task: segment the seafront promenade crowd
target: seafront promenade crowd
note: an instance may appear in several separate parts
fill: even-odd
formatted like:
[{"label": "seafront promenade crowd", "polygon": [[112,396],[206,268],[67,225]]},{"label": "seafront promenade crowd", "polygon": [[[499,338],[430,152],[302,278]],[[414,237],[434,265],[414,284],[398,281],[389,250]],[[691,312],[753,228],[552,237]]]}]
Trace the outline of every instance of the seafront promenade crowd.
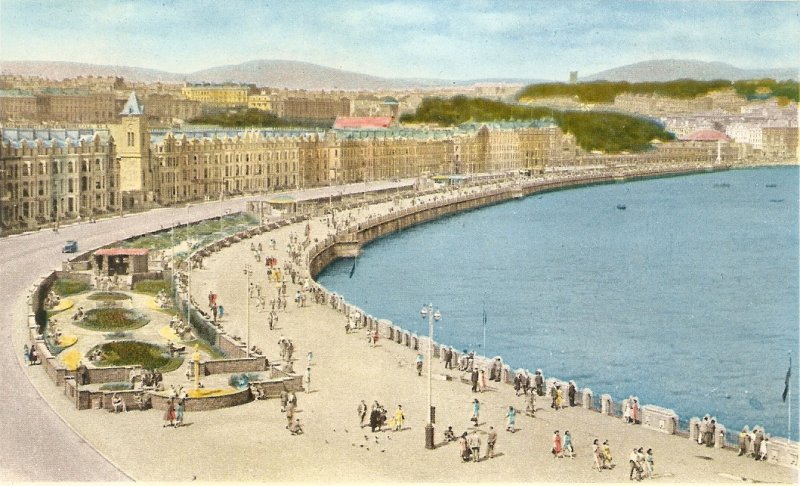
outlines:
[{"label": "seafront promenade crowd", "polygon": [[[252,306],[255,341],[246,343],[252,354],[261,356],[280,355],[271,365],[284,373],[302,375],[305,394],[303,410],[299,408],[297,392],[285,391],[280,395],[280,416],[273,414],[267,424],[281,423],[293,441],[319,437],[322,425],[316,417],[330,417],[333,398],[330,380],[323,379],[312,388],[311,369],[317,377],[336,365],[329,350],[317,361],[309,343],[317,342],[299,322],[319,315],[326,316],[310,329],[342,325],[346,339],[357,339],[369,357],[391,353],[399,369],[386,371],[387,380],[402,372],[423,380],[422,368],[428,358],[412,349],[414,366],[405,367],[404,347],[385,343],[374,321],[345,301],[344,297],[320,287],[309,273],[309,249],[330,236],[357,227],[368,218],[375,218],[431,202],[438,202],[484,191],[517,186],[519,182],[511,180],[477,186],[455,187],[425,195],[399,194],[389,202],[378,205],[329,211],[278,231],[254,237],[247,256],[254,261],[252,278],[247,285],[232,287],[218,280],[192,282],[192,297],[209,300],[201,306],[192,298],[193,306],[219,330],[237,338],[245,334],[244,306]],[[516,449],[507,446],[520,431],[532,436],[547,437],[547,446],[528,450],[535,456],[584,464],[587,471],[605,476],[617,467],[611,447],[628,451],[626,468],[629,481],[660,477],[655,470],[654,450],[662,451],[660,443],[641,442],[633,448],[603,431],[589,429],[579,411],[583,405],[576,381],[546,379],[542,369],[511,371],[500,357],[486,358],[466,349],[460,351],[441,345],[437,376],[463,385],[463,390],[473,398],[455,405],[464,409],[462,417],[452,413],[439,415],[440,423],[451,423],[439,430],[437,449],[454,442],[453,462],[482,462],[507,455],[516,462]],[[369,434],[351,442],[353,448],[383,452],[411,430],[419,430],[423,418],[403,406],[415,400],[399,387],[390,395],[374,393],[371,407],[357,395],[344,397],[358,416],[340,425],[348,435],[352,427]],[[759,427],[740,435],[740,456],[766,457],[767,438]],[[164,428],[184,423],[186,392],[171,393],[163,418]],[[640,399],[632,396],[622,402],[622,421],[634,427],[642,423]],[[715,421],[710,416],[700,426],[701,445],[714,444]],[[179,316],[169,325],[179,337],[184,335],[187,325]],[[190,286],[181,271],[178,294],[187,295]],[[511,397],[503,391],[506,382],[515,393]],[[268,398],[254,388],[256,399]],[[247,247],[230,250],[247,252]],[[613,475],[618,480],[625,475]]]}]

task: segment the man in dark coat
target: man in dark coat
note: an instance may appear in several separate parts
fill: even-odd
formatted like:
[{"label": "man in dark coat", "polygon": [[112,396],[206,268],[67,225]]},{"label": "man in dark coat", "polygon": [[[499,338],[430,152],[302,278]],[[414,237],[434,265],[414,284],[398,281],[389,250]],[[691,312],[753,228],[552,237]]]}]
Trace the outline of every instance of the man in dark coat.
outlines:
[{"label": "man in dark coat", "polygon": [[478,381],[479,373],[477,368],[473,368],[471,375],[472,392],[477,392]]},{"label": "man in dark coat", "polygon": [[569,383],[568,392],[569,404],[570,408],[575,406],[575,401],[576,389],[574,381]]},{"label": "man in dark coat", "polygon": [[376,408],[373,408],[370,414],[369,424],[372,432],[375,432],[376,428],[379,426],[380,420],[380,410]]},{"label": "man in dark coat", "polygon": [[544,383],[542,374],[541,370],[537,370],[534,378],[535,382],[536,391],[537,395],[542,396],[544,396]]}]

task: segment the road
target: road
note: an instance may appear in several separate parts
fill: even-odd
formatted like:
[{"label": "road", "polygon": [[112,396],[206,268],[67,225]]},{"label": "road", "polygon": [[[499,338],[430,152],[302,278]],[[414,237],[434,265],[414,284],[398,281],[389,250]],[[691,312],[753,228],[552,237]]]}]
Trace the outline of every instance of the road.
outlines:
[{"label": "road", "polygon": [[[190,205],[185,207],[161,209],[102,220],[95,223],[80,223],[62,227],[58,233],[48,230],[17,235],[0,240],[0,294],[4,299],[0,319],[0,419],[4,431],[0,435],[0,481],[121,481],[130,479],[89,445],[48,405],[28,376],[28,372],[41,372],[40,368],[26,369],[22,359],[22,347],[25,342],[27,317],[25,303],[27,292],[39,279],[54,269],[59,269],[65,257],[60,250],[66,240],[77,240],[81,252],[163,227],[219,216],[229,210],[233,212],[244,210],[248,200],[264,199],[263,195]],[[299,200],[335,196],[411,185],[414,181],[410,179],[394,182],[378,182],[309,189],[286,193]]]}]

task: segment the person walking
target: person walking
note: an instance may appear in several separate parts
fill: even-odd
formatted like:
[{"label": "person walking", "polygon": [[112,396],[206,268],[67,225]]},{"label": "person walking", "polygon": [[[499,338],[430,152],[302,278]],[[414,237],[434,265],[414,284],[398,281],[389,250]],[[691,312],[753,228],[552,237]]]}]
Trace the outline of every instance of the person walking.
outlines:
[{"label": "person walking", "polygon": [[479,373],[477,368],[473,368],[471,374],[470,379],[472,387],[472,392],[476,392],[478,391],[478,387]]},{"label": "person walking", "polygon": [[418,374],[418,376],[422,376],[423,360],[423,355],[420,353],[418,353],[415,360],[416,370]]},{"label": "person walking", "polygon": [[167,404],[167,408],[165,412],[163,417],[164,423],[163,427],[174,426],[174,422],[176,417],[176,413],[173,398],[169,398]]},{"label": "person walking", "polygon": [[544,382],[542,373],[542,369],[537,369],[535,373],[534,382],[535,380],[536,393],[540,396],[544,396]]},{"label": "person walking", "polygon": [[747,454],[749,448],[750,436],[749,429],[747,425],[745,425],[742,430],[738,435],[738,448],[739,446],[738,456],[741,456]]},{"label": "person walking", "polygon": [[308,367],[305,374],[304,378],[305,386],[305,393],[310,393],[311,387],[311,369],[312,368]]},{"label": "person walking", "polygon": [[368,407],[364,400],[362,399],[360,404],[358,405],[357,410],[357,414],[359,415],[360,421],[360,427],[362,427],[363,428],[368,408]]},{"label": "person walking", "polygon": [[479,423],[480,404],[479,400],[476,398],[473,400],[472,415],[470,420],[477,426]]},{"label": "person walking", "polygon": [[180,395],[177,401],[176,416],[176,426],[182,426],[184,422],[184,417],[186,400],[186,396],[185,392]]},{"label": "person walking", "polygon": [[464,432],[458,439],[459,448],[462,462],[468,462],[470,458],[471,451],[468,440],[467,436],[467,432]]},{"label": "person walking", "polygon": [[592,445],[592,452],[594,461],[593,465],[593,469],[597,469],[598,472],[601,472],[603,468],[603,453],[601,448],[599,444],[599,439],[594,439]]},{"label": "person walking", "polygon": [[569,406],[574,408],[575,404],[576,390],[576,386],[574,381],[570,381],[569,383],[568,392]]},{"label": "person walking", "polygon": [[602,445],[603,461],[603,469],[613,469],[612,459],[613,460],[609,444],[608,445],[608,440],[605,440]]},{"label": "person walking", "polygon": [[486,458],[494,458],[494,454],[497,437],[497,432],[490,425],[487,438],[487,449]]},{"label": "person walking", "polygon": [[568,453],[570,458],[574,458],[574,449],[572,443],[572,438],[568,430],[564,432],[563,441],[563,450],[567,455]]},{"label": "person walking", "polygon": [[646,456],[645,461],[647,470],[646,470],[648,478],[652,478],[654,474],[654,462],[653,453],[651,447],[646,452]]},{"label": "person walking", "polygon": [[479,392],[483,393],[484,392],[488,390],[488,381],[487,377],[486,370],[482,368],[479,372]]},{"label": "person walking", "polygon": [[563,457],[562,446],[562,439],[558,430],[557,429],[554,433],[552,441],[553,441],[552,452],[554,458],[559,458]]},{"label": "person walking", "polygon": [[469,438],[469,446],[472,454],[473,462],[479,462],[480,458],[480,454],[481,440],[478,434],[478,430],[474,430]]},{"label": "person walking", "polygon": [[516,409],[512,406],[509,406],[508,410],[506,414],[507,422],[507,426],[506,430],[513,433],[515,432]]},{"label": "person walking", "polygon": [[395,423],[394,431],[401,431],[404,424],[405,415],[401,405],[398,405],[397,409],[394,414],[394,425]]},{"label": "person walking", "polygon": [[630,471],[629,480],[633,480],[636,474],[636,481],[641,481],[642,477],[641,476],[641,471],[638,462],[638,458],[637,449],[634,447],[629,457]]}]

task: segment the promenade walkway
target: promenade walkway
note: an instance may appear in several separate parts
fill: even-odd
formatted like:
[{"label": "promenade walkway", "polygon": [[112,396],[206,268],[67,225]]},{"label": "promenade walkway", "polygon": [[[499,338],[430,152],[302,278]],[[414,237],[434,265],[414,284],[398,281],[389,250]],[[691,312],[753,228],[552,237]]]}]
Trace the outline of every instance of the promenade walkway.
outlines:
[{"label": "promenade walkway", "polygon": [[[730,451],[702,447],[683,438],[624,424],[621,420],[578,408],[552,411],[545,400],[540,400],[536,419],[518,415],[516,433],[505,432],[504,414],[510,404],[524,411],[523,397],[515,397],[512,387],[494,383],[495,389],[477,395],[459,381],[434,380],[433,392],[437,418],[436,450],[424,449],[428,381],[414,371],[414,351],[386,341],[370,348],[363,333],[344,333],[345,316],[309,299],[306,307],[299,308],[291,300],[298,286],[288,283],[288,310],[279,313],[278,329],[268,330],[265,314],[251,309],[251,339],[271,360],[279,358],[277,340],[283,335],[295,342],[295,371],[305,370],[307,352],[313,352],[311,391],[299,394],[299,413],[306,434],[290,436],[278,400],[259,401],[228,409],[187,414],[185,428],[163,429],[160,410],[114,414],[96,410],[77,411],[38,369],[31,369],[31,379],[52,407],[94,447],[133,479],[147,481],[333,481],[344,482],[401,481],[494,482],[498,481],[577,482],[628,482],[627,456],[634,446],[654,449],[656,477],[651,482],[738,482],[745,480],[776,483],[797,482],[797,470],[742,458]],[[263,254],[277,257],[280,267],[287,258],[286,249],[291,233],[303,238],[305,222],[275,230],[216,253],[204,260],[204,269],[192,271],[192,294],[202,304],[212,288],[226,308],[225,329],[244,337],[246,304],[243,264],[254,267],[253,282],[266,286],[266,269],[254,261],[249,242],[262,243]],[[441,444],[443,430],[450,424],[458,434],[470,429],[471,402],[476,396],[482,402],[480,430],[493,426],[499,434],[496,459],[462,464],[456,443]],[[371,433],[368,428],[360,428],[356,408],[362,398],[368,405],[377,400],[391,413],[401,404],[407,417],[403,431]],[[609,441],[617,468],[600,472],[592,469],[591,442],[596,438]],[[554,459],[550,453],[553,430],[570,430],[577,454],[574,459]],[[390,203],[349,214],[358,220],[377,213],[385,214],[392,207]],[[311,238],[324,238],[330,230],[320,219],[311,222]],[[442,363],[434,362],[434,373],[445,373]],[[276,239],[277,251],[267,251],[271,239]]]}]

